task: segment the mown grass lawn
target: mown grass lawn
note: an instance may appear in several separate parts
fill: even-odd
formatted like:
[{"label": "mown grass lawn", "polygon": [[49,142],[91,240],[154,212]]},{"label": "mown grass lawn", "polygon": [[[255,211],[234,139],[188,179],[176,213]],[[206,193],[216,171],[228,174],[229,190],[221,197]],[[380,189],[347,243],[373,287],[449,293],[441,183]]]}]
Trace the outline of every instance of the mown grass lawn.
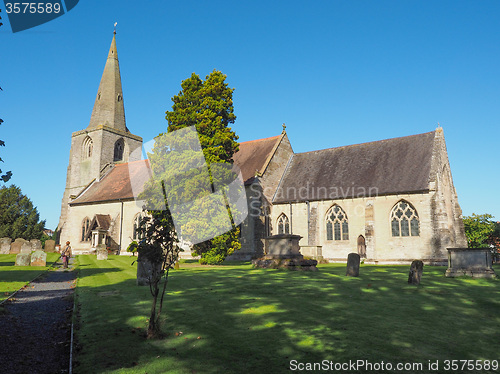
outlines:
[{"label": "mown grass lawn", "polygon": [[290,361],[304,362],[367,360],[372,363],[422,363],[426,373],[428,363],[439,361],[439,372],[444,372],[444,360],[500,360],[500,280],[494,280],[444,277],[445,268],[425,266],[421,286],[411,286],[407,284],[409,266],[362,266],[360,278],[345,277],[345,265],[321,265],[316,273],[253,269],[248,265],[227,265],[216,267],[202,267],[183,264],[180,270],[171,272],[164,308],[165,320],[163,330],[167,337],[149,342],[144,336],[151,300],[148,288],[135,286],[135,266],[131,265],[133,258],[110,256],[108,261],[97,261],[95,256],[78,256],[79,276],[77,291],[78,323],[75,373],[290,373]]},{"label": "mown grass lawn", "polygon": [[11,294],[28,283],[39,275],[47,270],[60,256],[58,253],[47,253],[47,267],[15,266],[16,254],[0,255],[0,301],[4,300]]}]

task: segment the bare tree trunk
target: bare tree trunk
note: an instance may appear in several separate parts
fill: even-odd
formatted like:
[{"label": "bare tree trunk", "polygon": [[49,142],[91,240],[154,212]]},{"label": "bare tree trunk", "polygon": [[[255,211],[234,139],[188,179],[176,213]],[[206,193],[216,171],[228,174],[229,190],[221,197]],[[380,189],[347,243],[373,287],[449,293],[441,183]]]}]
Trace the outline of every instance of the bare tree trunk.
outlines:
[{"label": "bare tree trunk", "polygon": [[154,293],[153,296],[153,301],[151,309],[150,317],[149,322],[147,333],[147,339],[152,339],[156,337],[158,330],[158,326],[156,314],[156,308],[159,291],[158,282],[156,280],[153,286],[152,285]]},{"label": "bare tree trunk", "polygon": [[165,280],[163,287],[162,294],[161,293],[160,303],[157,316],[159,322],[160,315],[162,310],[164,297],[168,281],[168,278],[169,268],[167,268]]}]

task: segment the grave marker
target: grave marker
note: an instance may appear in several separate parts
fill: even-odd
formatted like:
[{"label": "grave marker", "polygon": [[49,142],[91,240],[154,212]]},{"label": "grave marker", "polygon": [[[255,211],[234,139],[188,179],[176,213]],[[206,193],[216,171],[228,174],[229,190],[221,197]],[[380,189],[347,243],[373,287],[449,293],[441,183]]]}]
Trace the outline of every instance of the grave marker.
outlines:
[{"label": "grave marker", "polygon": [[357,253],[349,253],[347,261],[347,265],[346,276],[358,277],[359,275],[360,261],[360,255]]},{"label": "grave marker", "polygon": [[421,280],[421,277],[423,272],[423,268],[424,264],[421,260],[414,260],[411,264],[408,280],[408,283],[411,284],[419,285]]},{"label": "grave marker", "polygon": [[10,238],[4,237],[5,238],[0,238],[0,254],[9,254],[11,249],[11,244],[12,240]]},{"label": "grave marker", "polygon": [[46,266],[46,259],[47,255],[44,251],[40,250],[35,250],[31,255],[31,266]]}]

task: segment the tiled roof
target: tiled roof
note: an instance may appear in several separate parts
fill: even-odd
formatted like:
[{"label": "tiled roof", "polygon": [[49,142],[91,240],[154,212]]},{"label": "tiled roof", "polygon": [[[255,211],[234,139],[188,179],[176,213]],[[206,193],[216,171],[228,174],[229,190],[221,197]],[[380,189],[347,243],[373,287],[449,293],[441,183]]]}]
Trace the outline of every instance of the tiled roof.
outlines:
[{"label": "tiled roof", "polygon": [[[111,171],[99,181],[95,182],[75,200],[69,204],[73,205],[113,201],[131,199],[143,190],[144,183],[150,178],[151,174],[149,163],[150,162],[146,160],[132,162],[115,165]],[[234,156],[235,163],[241,170],[245,184],[251,183],[255,176],[256,171],[263,172],[268,160],[281,138],[281,135],[273,137],[240,143],[239,150]]]},{"label": "tiled roof", "polygon": [[110,227],[111,223],[111,219],[110,215],[96,214],[93,220],[89,226],[93,229],[99,228],[104,230],[108,230]]},{"label": "tiled roof", "polygon": [[277,191],[273,202],[278,203],[348,198],[372,195],[383,195],[399,193],[408,193],[428,190],[435,131],[422,134],[342,147],[328,149],[304,153],[294,154]]},{"label": "tiled roof", "polygon": [[113,169],[99,181],[94,182],[87,190],[76,199],[69,204],[72,205],[92,203],[112,201],[132,199],[140,193],[143,189],[144,183],[149,179],[151,174],[148,160],[142,160],[115,165]]},{"label": "tiled roof", "polygon": [[272,155],[275,148],[281,139],[282,135],[278,135],[278,136],[239,143],[239,150],[233,157],[234,163],[240,168],[245,184],[250,184],[254,179],[256,172],[263,173],[268,160]]}]

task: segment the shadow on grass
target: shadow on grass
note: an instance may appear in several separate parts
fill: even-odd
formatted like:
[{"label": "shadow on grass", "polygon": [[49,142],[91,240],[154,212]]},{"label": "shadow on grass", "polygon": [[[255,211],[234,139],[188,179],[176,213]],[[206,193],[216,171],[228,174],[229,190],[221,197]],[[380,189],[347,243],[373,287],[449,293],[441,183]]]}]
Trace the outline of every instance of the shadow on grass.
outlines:
[{"label": "shadow on grass", "polygon": [[248,266],[228,266],[213,268],[182,268],[171,273],[164,306],[165,323],[162,330],[169,335],[163,340],[147,341],[142,334],[147,324],[151,302],[149,287],[135,287],[134,270],[126,267],[104,279],[99,280],[100,272],[85,275],[88,279],[79,281],[78,300],[80,307],[78,339],[81,349],[77,354],[78,366],[77,373],[106,373],[121,369],[119,373],[192,373],[276,373],[290,371],[290,361],[307,362],[365,360],[372,362],[411,362],[427,364],[429,360],[460,359],[494,359],[497,354],[496,345],[500,336],[500,319],[498,315],[500,300],[499,281],[463,278],[444,278],[445,267],[425,267],[422,284],[416,287],[407,284],[408,266],[362,266],[360,278],[345,277],[345,265],[321,265],[319,272],[313,273],[252,269]]}]

